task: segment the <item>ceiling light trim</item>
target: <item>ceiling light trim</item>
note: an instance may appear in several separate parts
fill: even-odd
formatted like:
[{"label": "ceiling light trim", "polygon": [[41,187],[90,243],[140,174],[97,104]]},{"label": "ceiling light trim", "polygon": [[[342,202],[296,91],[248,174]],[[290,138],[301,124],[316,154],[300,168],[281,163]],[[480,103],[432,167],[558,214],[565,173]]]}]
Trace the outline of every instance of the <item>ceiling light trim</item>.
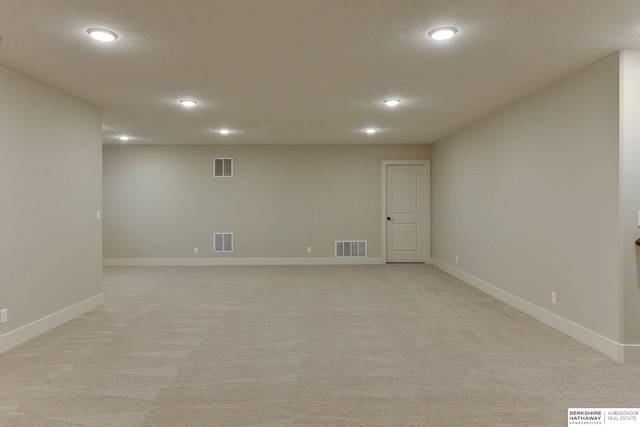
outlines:
[{"label": "ceiling light trim", "polygon": [[86,31],[92,38],[99,41],[108,43],[114,41],[118,39],[118,34],[112,31],[100,28],[91,28]]},{"label": "ceiling light trim", "polygon": [[455,36],[458,32],[458,28],[451,26],[447,26],[443,27],[439,27],[431,30],[428,34],[431,39],[438,41],[442,41],[450,39]]},{"label": "ceiling light trim", "polygon": [[184,107],[187,108],[191,108],[195,107],[198,103],[196,100],[190,99],[182,99],[178,102]]}]

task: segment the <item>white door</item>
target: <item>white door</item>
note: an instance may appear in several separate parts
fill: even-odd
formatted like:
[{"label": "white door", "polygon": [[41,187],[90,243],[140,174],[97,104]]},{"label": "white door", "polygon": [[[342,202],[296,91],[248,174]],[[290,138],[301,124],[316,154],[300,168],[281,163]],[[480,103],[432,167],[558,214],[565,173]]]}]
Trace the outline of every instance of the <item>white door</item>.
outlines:
[{"label": "white door", "polygon": [[426,242],[427,210],[425,180],[425,165],[386,165],[386,262],[426,262]]}]

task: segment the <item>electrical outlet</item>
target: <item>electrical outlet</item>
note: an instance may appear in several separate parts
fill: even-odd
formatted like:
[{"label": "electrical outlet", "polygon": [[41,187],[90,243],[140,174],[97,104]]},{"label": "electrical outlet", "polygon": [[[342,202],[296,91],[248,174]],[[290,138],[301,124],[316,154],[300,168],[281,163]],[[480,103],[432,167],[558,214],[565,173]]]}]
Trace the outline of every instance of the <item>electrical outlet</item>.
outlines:
[{"label": "electrical outlet", "polygon": [[455,263],[458,264],[459,260],[458,256],[456,254],[455,259]]},{"label": "electrical outlet", "polygon": [[551,295],[551,302],[552,304],[556,304],[557,299],[556,298],[556,292],[553,292],[552,290]]},{"label": "electrical outlet", "polygon": [[101,221],[101,211],[99,210],[97,210],[96,219],[97,221]]},{"label": "electrical outlet", "polygon": [[311,246],[307,247],[307,253],[311,253],[312,252],[312,248],[310,247]]},{"label": "electrical outlet", "polygon": [[8,316],[7,309],[2,309],[0,312],[0,324],[5,323],[8,321]]},{"label": "electrical outlet", "polygon": [[198,248],[194,248],[194,253],[196,256],[199,252],[199,249]]}]

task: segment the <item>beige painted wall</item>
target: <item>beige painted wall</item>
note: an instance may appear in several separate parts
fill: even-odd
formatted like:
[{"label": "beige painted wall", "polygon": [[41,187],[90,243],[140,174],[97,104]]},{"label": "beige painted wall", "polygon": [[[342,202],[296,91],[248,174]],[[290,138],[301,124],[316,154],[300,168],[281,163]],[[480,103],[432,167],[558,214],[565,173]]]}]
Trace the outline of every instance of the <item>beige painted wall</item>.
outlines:
[{"label": "beige painted wall", "polygon": [[96,211],[101,208],[101,114],[99,109],[8,69],[0,66],[0,257],[0,308],[8,308],[8,323],[0,325],[0,336],[102,293],[102,223],[96,220]]},{"label": "beige painted wall", "polygon": [[[620,343],[620,270],[618,190],[618,96],[618,54],[602,60],[484,119],[432,146],[432,257],[518,297]],[[550,291],[557,291],[557,306],[550,303]]]},{"label": "beige painted wall", "polygon": [[[620,204],[621,239],[623,282],[622,306],[624,311],[623,322],[624,344],[640,344],[640,276],[637,269],[640,264],[640,248],[635,245],[634,241],[640,237],[640,229],[638,225],[638,213],[640,209],[640,51],[634,50],[622,51],[620,64],[621,70],[620,101],[621,112],[620,125],[620,162],[621,166],[620,175],[621,188],[620,193],[621,197]],[[625,355],[625,361],[640,361],[640,354],[636,351]]]},{"label": "beige painted wall", "polygon": [[[368,240],[369,257],[381,257],[381,160],[429,159],[430,147],[425,145],[386,146],[382,145],[324,146],[240,146],[104,146],[104,255],[105,259],[140,258],[276,258],[334,257],[334,240]],[[212,178],[213,157],[234,157],[234,178]],[[234,254],[213,253],[213,232],[234,232]],[[312,254],[305,253],[308,246],[312,246]],[[192,254],[195,247],[200,249],[198,255]]]}]

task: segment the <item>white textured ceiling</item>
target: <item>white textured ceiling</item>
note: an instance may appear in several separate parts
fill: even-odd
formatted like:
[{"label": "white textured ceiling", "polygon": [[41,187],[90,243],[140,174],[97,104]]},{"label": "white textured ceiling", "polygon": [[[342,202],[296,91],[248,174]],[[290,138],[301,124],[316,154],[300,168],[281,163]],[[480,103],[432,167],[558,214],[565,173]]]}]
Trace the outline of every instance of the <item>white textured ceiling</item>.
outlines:
[{"label": "white textured ceiling", "polygon": [[[103,108],[104,144],[122,144],[115,136],[130,133],[134,144],[292,144],[431,143],[594,61],[623,48],[640,48],[640,2],[636,0],[79,0],[0,0],[0,63]],[[103,27],[119,34],[117,42],[107,45],[96,42],[85,33],[88,28]],[[444,43],[427,38],[428,30],[443,25],[458,27],[458,36]],[[199,100],[197,108],[186,110],[176,102],[184,97]],[[392,110],[381,103],[384,99],[398,97],[403,103]],[[213,131],[226,126],[234,130],[232,135],[222,136]],[[366,127],[377,127],[381,132],[370,136],[361,131]]]}]

